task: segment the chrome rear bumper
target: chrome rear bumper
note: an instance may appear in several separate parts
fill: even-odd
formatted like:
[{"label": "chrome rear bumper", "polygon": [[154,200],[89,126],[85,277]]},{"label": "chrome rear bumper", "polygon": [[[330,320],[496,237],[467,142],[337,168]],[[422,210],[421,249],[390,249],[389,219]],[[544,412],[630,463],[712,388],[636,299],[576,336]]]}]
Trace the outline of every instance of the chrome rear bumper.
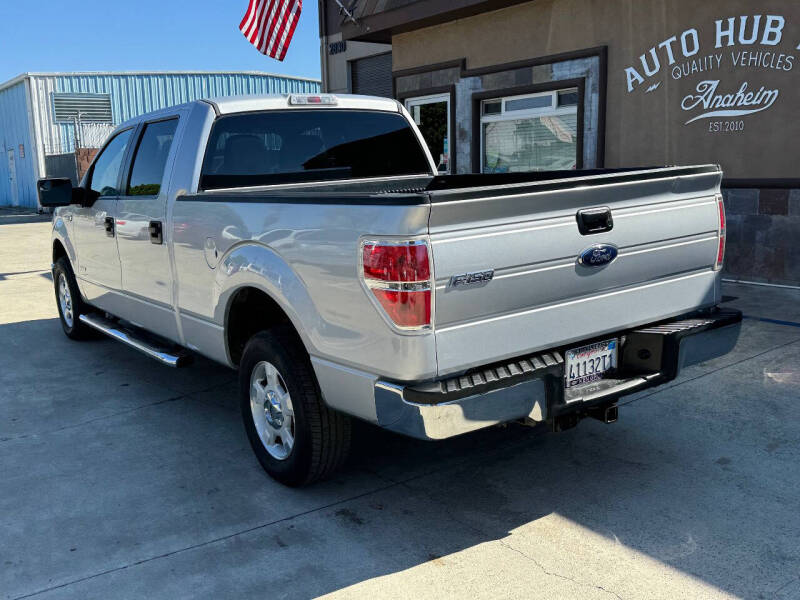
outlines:
[{"label": "chrome rear bumper", "polygon": [[522,419],[539,422],[574,413],[583,413],[600,405],[612,405],[618,398],[675,379],[683,368],[721,356],[731,351],[738,340],[742,317],[741,311],[717,310],[659,323],[615,334],[620,338],[620,366],[615,376],[581,388],[579,392],[565,393],[563,385],[563,348],[479,368],[460,376],[418,385],[400,384],[377,380],[374,391],[378,425],[399,433],[426,440],[440,440],[501,423]]}]

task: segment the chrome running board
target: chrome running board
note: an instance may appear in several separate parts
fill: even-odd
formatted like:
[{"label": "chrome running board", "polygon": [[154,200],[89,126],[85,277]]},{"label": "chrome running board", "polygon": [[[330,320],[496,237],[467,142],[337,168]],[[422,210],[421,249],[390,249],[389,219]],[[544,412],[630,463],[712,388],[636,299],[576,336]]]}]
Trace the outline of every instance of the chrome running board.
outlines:
[{"label": "chrome running board", "polygon": [[191,363],[193,357],[188,351],[178,348],[177,350],[160,346],[152,340],[146,339],[146,332],[140,332],[131,327],[124,327],[118,322],[95,313],[90,314],[83,314],[79,316],[80,320],[91,327],[139,351],[165,365],[176,368],[184,367]]}]

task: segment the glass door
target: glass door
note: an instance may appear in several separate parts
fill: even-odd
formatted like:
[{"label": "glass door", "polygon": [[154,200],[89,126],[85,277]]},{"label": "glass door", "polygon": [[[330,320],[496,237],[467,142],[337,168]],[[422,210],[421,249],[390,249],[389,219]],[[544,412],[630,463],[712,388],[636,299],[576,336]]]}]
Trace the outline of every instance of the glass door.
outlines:
[{"label": "glass door", "polygon": [[450,94],[439,94],[407,99],[405,104],[407,109],[419,128],[426,142],[440,174],[450,174],[451,157],[450,144],[451,136],[450,125],[451,121],[450,114]]}]

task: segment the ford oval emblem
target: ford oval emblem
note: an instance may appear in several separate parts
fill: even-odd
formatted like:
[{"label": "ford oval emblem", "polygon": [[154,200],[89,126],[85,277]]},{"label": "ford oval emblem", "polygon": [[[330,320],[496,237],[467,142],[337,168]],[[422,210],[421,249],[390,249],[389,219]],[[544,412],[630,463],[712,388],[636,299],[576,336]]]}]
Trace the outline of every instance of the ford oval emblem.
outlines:
[{"label": "ford oval emblem", "polygon": [[596,244],[582,251],[578,258],[578,263],[585,266],[592,267],[600,267],[611,263],[618,257],[618,248],[611,244]]}]

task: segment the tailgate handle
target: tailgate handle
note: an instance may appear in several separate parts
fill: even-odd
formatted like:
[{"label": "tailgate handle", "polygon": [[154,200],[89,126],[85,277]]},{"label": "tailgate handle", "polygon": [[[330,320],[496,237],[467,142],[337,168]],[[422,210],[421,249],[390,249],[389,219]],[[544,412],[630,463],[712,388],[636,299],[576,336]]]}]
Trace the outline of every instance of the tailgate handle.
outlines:
[{"label": "tailgate handle", "polygon": [[582,235],[589,235],[601,233],[609,231],[613,229],[613,220],[610,207],[600,207],[598,208],[584,209],[577,212],[576,218],[579,230]]}]

